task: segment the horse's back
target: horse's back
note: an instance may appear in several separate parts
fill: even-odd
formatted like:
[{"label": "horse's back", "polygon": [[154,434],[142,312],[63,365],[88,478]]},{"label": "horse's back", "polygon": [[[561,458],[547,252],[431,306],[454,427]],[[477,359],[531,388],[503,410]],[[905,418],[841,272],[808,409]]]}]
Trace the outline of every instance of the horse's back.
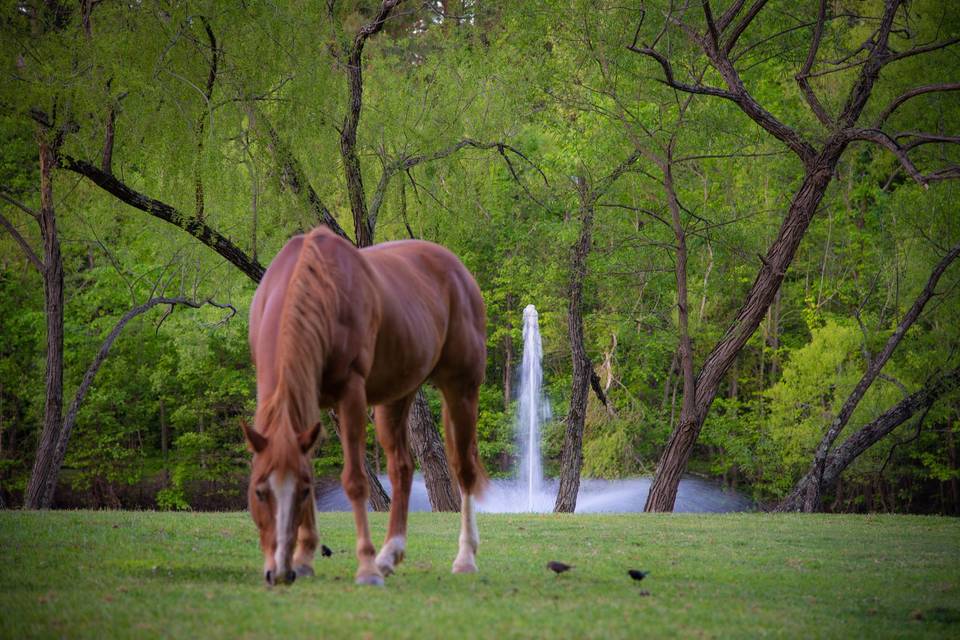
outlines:
[{"label": "horse's back", "polygon": [[382,345],[378,345],[378,354],[390,359],[416,360],[421,364],[416,387],[430,376],[440,383],[452,378],[470,384],[479,384],[483,378],[486,356],[486,317],[482,295],[472,275],[454,254],[440,245],[420,240],[403,240],[386,243],[362,250],[362,254],[377,275],[383,308]]}]

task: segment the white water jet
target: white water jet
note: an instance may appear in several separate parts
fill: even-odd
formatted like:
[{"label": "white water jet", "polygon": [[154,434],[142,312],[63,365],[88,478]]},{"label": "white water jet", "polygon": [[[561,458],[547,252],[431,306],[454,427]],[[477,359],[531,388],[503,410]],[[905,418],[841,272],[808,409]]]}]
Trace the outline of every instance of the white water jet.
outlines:
[{"label": "white water jet", "polygon": [[540,426],[550,419],[550,408],[549,403],[543,394],[542,345],[536,308],[531,303],[523,311],[523,341],[524,345],[520,373],[517,418],[517,432],[521,454],[519,469],[519,482],[526,485],[526,510],[533,511],[537,508],[538,497],[543,493],[543,477],[540,447]]}]

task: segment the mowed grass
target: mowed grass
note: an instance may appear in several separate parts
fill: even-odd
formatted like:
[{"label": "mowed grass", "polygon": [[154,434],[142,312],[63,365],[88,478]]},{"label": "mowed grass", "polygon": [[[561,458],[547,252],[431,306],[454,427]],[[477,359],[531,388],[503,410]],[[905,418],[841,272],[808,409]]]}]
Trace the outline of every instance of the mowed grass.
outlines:
[{"label": "mowed grass", "polygon": [[[316,558],[317,575],[288,587],[264,588],[254,526],[246,514],[122,512],[6,512],[0,512],[0,633],[4,637],[204,637],[441,638],[838,637],[960,637],[960,520],[934,517],[733,514],[729,515],[480,515],[479,575],[450,575],[460,523],[456,514],[411,513],[407,560],[382,588],[354,586],[354,532],[350,513],[319,514],[321,540],[334,550],[332,558]],[[557,577],[544,567],[552,559],[576,565],[572,571]],[[370,515],[378,544],[387,524],[384,514]],[[630,567],[651,571],[648,578],[637,584],[626,575]]]}]

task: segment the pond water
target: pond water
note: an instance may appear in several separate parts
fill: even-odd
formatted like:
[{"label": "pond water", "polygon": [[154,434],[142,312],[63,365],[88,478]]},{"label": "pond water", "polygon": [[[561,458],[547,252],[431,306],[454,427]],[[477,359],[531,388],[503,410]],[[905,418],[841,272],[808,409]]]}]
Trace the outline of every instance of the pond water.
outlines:
[{"label": "pond water", "polygon": [[[619,513],[642,512],[651,481],[649,476],[619,480],[582,479],[576,509],[576,513]],[[747,496],[725,488],[718,482],[694,476],[686,476],[681,480],[675,505],[675,512],[691,512],[714,513],[752,511],[756,506]],[[557,480],[546,479],[531,501],[526,486],[513,480],[493,480],[483,500],[478,502],[479,511],[491,513],[552,512],[557,490]],[[317,507],[319,511],[350,511],[350,504],[337,481],[322,484],[317,494]],[[430,505],[422,475],[418,474],[414,478],[410,502],[410,511],[430,511]],[[380,479],[387,492],[392,493],[389,480],[384,475]]]}]

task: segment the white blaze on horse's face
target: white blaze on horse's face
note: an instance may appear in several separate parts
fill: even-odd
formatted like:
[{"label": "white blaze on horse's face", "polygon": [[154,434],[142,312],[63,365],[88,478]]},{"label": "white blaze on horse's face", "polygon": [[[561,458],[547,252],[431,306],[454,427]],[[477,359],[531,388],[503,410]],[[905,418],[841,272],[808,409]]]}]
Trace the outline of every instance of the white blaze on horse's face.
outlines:
[{"label": "white blaze on horse's face", "polygon": [[287,473],[280,476],[280,472],[275,471],[268,477],[268,483],[275,499],[276,510],[275,514],[276,540],[276,546],[274,556],[276,576],[281,579],[286,578],[291,571],[291,561],[296,540],[296,524],[294,516],[296,511],[297,485],[295,476],[291,473]]}]

